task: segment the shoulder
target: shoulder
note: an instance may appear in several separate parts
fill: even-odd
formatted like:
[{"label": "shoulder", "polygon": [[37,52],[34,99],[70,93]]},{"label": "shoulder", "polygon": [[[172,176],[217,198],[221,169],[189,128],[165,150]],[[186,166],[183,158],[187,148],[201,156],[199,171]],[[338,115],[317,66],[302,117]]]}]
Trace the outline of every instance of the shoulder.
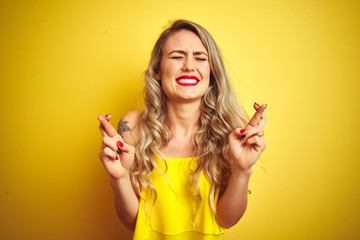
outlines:
[{"label": "shoulder", "polygon": [[133,125],[138,122],[140,118],[142,112],[138,110],[134,110],[136,111],[131,111],[125,114],[122,118],[122,120],[123,120],[126,121],[124,120],[131,122],[129,123]]},{"label": "shoulder", "polygon": [[132,145],[134,145],[139,141],[140,137],[139,122],[140,124],[141,111],[136,110],[138,111],[131,111],[125,114],[120,120],[118,124],[118,128],[117,130],[124,140],[126,142]]}]

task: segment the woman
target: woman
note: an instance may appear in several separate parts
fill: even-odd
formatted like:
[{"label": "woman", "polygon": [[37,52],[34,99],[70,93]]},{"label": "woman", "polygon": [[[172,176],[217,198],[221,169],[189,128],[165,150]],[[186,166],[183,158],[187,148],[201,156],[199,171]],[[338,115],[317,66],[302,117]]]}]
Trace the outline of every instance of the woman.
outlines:
[{"label": "woman", "polygon": [[103,140],[99,156],[107,171],[114,194],[116,213],[125,226],[134,231],[134,239],[220,239],[227,228],[237,223],[244,213],[247,205],[248,182],[252,172],[252,166],[265,148],[265,142],[263,136],[263,128],[266,122],[265,105],[253,104],[256,112],[249,122],[233,91],[217,46],[210,34],[201,25],[185,20],[177,20],[161,34],[154,47],[149,65],[145,73],[145,106],[143,111],[128,112],[119,122],[118,133],[110,124],[111,115],[98,116]]}]

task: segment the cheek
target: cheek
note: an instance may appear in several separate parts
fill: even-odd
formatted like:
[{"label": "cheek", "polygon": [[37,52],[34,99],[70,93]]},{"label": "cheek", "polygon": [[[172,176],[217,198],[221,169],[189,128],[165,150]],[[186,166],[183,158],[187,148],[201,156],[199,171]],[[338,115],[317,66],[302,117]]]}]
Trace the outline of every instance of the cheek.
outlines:
[{"label": "cheek", "polygon": [[167,78],[172,77],[175,75],[179,68],[178,63],[174,62],[166,62],[168,63],[164,63],[161,69],[161,70],[163,77]]},{"label": "cheek", "polygon": [[211,74],[210,67],[208,66],[202,66],[200,69],[203,79],[204,78],[210,79],[210,72]]}]

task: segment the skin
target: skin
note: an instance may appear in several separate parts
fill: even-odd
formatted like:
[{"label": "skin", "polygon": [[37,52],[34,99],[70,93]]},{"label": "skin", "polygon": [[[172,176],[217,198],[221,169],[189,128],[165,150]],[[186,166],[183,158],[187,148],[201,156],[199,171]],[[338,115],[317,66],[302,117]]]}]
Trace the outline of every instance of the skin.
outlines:
[{"label": "skin", "polygon": [[[208,88],[210,79],[210,68],[208,60],[208,55],[207,51],[200,40],[195,33],[187,30],[181,30],[170,35],[163,47],[163,53],[160,65],[160,71],[157,75],[157,79],[161,81],[164,93],[167,97],[167,104],[172,103],[176,104],[181,103],[193,103],[195,102],[200,103],[202,97]],[[200,81],[196,86],[181,86],[174,80],[183,75],[188,75],[197,77]]]},{"label": "skin", "polygon": [[[100,123],[99,127],[103,138],[101,147],[99,157],[109,175],[109,179],[114,195],[114,202],[117,215],[124,225],[131,230],[135,229],[137,215],[139,204],[139,200],[131,184],[129,176],[129,168],[133,166],[135,150],[133,146],[135,142],[128,128],[137,128],[132,124],[126,124],[126,128],[121,127],[119,133],[113,128],[109,121],[111,120],[111,114],[106,115],[105,117],[98,115],[97,117]],[[126,117],[127,121],[132,121],[134,124],[137,114],[130,113],[129,112]],[[117,153],[118,148],[121,150],[121,154]],[[119,124],[120,126],[124,126],[124,124]]]},{"label": "skin", "polygon": [[[199,128],[198,120],[200,115],[200,109],[201,99],[209,85],[210,69],[206,50],[197,35],[187,30],[180,30],[169,37],[163,47],[163,55],[161,60],[160,71],[156,76],[162,82],[162,86],[167,98],[168,125],[171,133],[171,139],[166,147],[161,150],[165,157],[188,157],[193,156],[195,148],[192,143],[193,136]],[[98,115],[98,119],[100,123],[100,129],[103,139],[99,157],[109,175],[109,180],[114,191],[115,209],[120,219],[128,229],[134,230],[138,211],[139,201],[132,187],[129,177],[129,168],[133,167],[135,148],[133,147],[139,139],[138,121],[140,114],[137,110],[126,114],[119,123],[118,132],[110,125],[111,114],[105,117]],[[247,205],[248,184],[252,171],[252,167],[266,147],[263,135],[263,129],[266,121],[265,106],[254,104],[255,113],[245,129],[234,129],[228,136],[230,151],[233,161],[230,178],[227,186],[217,203],[217,213],[223,227],[228,228],[237,223],[244,213]],[[196,86],[181,86],[174,80],[181,75],[190,75],[198,77],[200,81]],[[119,148],[121,153],[116,153]]]},{"label": "skin", "polygon": [[230,179],[225,191],[217,203],[217,213],[223,227],[229,228],[238,222],[245,212],[247,205],[248,184],[252,171],[252,167],[265,149],[265,143],[263,129],[267,118],[264,111],[267,106],[266,104],[260,106],[255,103],[254,106],[256,112],[249,122],[249,123],[244,130],[238,128],[229,134],[228,140],[229,140],[230,151],[233,158],[233,162]]},{"label": "skin", "polygon": [[[209,85],[210,79],[210,68],[208,60],[208,53],[197,35],[190,31],[186,30],[180,30],[169,37],[163,47],[163,54],[160,66],[160,71],[157,77],[161,80],[163,89],[167,97],[167,102],[168,120],[167,125],[169,126],[172,138],[167,146],[161,150],[165,157],[189,157],[194,156],[195,147],[192,143],[193,135],[199,128],[198,121],[200,114],[200,110],[201,98],[205,93]],[[181,86],[174,80],[182,75],[195,76],[201,81],[195,86]]]}]

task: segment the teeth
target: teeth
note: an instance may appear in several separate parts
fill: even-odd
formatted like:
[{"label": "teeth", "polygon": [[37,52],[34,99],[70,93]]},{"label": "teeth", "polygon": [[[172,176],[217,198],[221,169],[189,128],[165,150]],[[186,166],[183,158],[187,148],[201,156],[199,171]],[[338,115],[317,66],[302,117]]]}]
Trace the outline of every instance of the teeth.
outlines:
[{"label": "teeth", "polygon": [[197,83],[197,80],[193,79],[179,79],[178,82],[184,84],[190,84]]}]

